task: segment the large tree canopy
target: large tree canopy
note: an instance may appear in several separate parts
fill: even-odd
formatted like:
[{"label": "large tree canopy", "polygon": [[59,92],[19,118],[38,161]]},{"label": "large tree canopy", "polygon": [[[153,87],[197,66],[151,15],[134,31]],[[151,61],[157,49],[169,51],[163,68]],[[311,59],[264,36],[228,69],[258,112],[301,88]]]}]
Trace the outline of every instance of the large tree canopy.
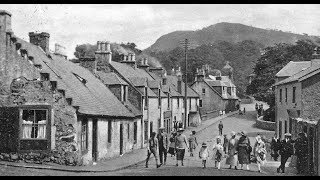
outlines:
[{"label": "large tree canopy", "polygon": [[275,77],[276,73],[280,71],[289,61],[310,61],[312,58],[312,54],[315,47],[315,44],[308,40],[298,40],[295,45],[287,44],[277,44],[274,46],[265,48],[265,52],[258,60],[254,68],[254,72],[256,76],[254,78],[251,83],[247,88],[246,93],[254,96],[258,100],[262,101],[267,102],[270,107],[273,107],[275,104],[275,96],[273,91],[272,86],[275,82]]}]

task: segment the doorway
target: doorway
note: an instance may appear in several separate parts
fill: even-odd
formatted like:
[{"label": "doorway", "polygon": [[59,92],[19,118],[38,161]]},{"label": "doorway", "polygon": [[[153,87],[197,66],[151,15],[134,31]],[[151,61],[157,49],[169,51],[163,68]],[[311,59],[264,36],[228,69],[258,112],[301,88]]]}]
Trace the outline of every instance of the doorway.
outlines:
[{"label": "doorway", "polygon": [[123,155],[123,124],[120,124],[120,155]]},{"label": "doorway", "polygon": [[97,145],[98,144],[97,141],[97,136],[98,138],[97,131],[97,119],[93,119],[92,137],[92,158],[94,162],[96,162],[98,158]]}]

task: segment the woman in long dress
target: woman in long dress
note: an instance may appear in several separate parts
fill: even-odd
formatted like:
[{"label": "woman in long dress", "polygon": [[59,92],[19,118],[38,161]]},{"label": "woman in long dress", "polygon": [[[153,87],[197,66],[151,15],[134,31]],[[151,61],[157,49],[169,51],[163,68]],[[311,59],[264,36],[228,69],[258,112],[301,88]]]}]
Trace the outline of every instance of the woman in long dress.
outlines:
[{"label": "woman in long dress", "polygon": [[254,147],[254,156],[256,157],[258,168],[258,172],[261,172],[261,167],[260,169],[261,164],[263,166],[266,160],[266,155],[267,153],[265,144],[262,140],[260,136],[258,136],[257,135],[256,140]]},{"label": "woman in long dress", "polygon": [[246,169],[249,170],[249,165],[250,161],[249,156],[250,158],[250,153],[249,148],[251,147],[249,139],[244,131],[241,132],[241,137],[239,138],[238,145],[238,160],[240,165],[241,163],[241,169],[243,169],[243,165],[245,164],[246,165]]},{"label": "woman in long dress", "polygon": [[193,153],[196,148],[198,145],[197,139],[196,136],[196,131],[192,131],[192,132],[188,140],[189,142],[189,148],[190,156],[193,156]]},{"label": "woman in long dress", "polygon": [[171,137],[169,139],[170,142],[169,147],[168,153],[171,154],[171,158],[173,156],[175,156],[175,140],[176,132],[172,132]]},{"label": "woman in long dress", "polygon": [[215,163],[215,167],[217,167],[220,171],[221,162],[223,155],[223,145],[222,147],[221,139],[218,137],[216,140],[217,142],[214,147],[213,149],[214,153],[213,160],[214,158]]},{"label": "woman in long dress", "polygon": [[238,161],[237,149],[238,141],[236,138],[236,134],[235,132],[231,132],[231,137],[228,143],[228,156],[226,160],[226,164],[231,166],[228,168],[231,169],[233,165],[234,166],[236,170],[237,169]]}]

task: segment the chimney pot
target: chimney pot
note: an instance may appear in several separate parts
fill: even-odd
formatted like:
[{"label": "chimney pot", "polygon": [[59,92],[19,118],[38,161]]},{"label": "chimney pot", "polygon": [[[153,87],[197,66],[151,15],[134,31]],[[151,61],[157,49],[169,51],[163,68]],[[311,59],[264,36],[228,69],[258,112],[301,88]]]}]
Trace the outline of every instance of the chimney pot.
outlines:
[{"label": "chimney pot", "polygon": [[111,52],[110,43],[109,41],[106,41],[106,50],[107,52]]},{"label": "chimney pot", "polygon": [[0,27],[1,25],[5,33],[6,32],[12,32],[11,25],[11,16],[12,16],[10,12],[4,10],[0,10]]}]

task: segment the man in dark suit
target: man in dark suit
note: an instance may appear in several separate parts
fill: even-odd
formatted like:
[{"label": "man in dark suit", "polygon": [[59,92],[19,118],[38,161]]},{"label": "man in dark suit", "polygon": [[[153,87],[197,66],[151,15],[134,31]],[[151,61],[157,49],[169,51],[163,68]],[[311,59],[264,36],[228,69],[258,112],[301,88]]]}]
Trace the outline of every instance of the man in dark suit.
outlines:
[{"label": "man in dark suit", "polygon": [[169,147],[169,139],[168,135],[164,131],[165,128],[164,127],[160,127],[159,129],[159,133],[158,133],[157,137],[159,144],[159,151],[160,161],[160,165],[164,164],[165,165],[166,163],[168,147]]},{"label": "man in dark suit", "polygon": [[290,132],[285,134],[285,139],[281,141],[279,149],[279,152],[281,156],[281,164],[277,169],[277,173],[281,173],[280,172],[281,169],[283,174],[285,171],[285,163],[287,162],[288,158],[292,156],[294,152],[293,143],[292,145],[291,136]]}]

